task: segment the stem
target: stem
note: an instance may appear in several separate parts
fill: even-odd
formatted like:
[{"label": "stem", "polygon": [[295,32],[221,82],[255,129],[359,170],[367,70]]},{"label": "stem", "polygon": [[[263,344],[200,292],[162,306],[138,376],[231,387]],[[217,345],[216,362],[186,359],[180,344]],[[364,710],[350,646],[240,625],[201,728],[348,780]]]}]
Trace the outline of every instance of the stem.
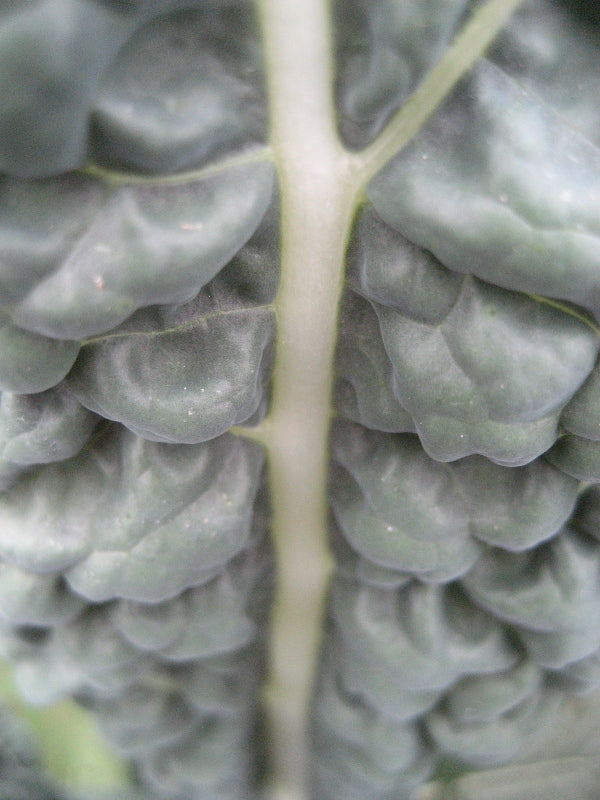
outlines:
[{"label": "stem", "polygon": [[299,800],[307,796],[310,765],[307,722],[320,645],[326,594],[333,563],[328,548],[327,479],[328,443],[338,310],[343,286],[344,256],[358,199],[369,179],[413,137],[464,73],[474,64],[521,0],[489,0],[476,13],[445,56],[373,144],[359,154],[350,154],[338,142],[333,94],[332,36],[328,14],[329,0],[258,0],[263,32],[271,118],[271,148],[279,171],[281,202],[281,282],[276,304],[278,335],[271,411],[255,435],[267,448],[273,509],[272,531],[278,568],[278,582],[273,613],[269,680],[264,692],[269,741],[273,749],[271,797],[281,800]]},{"label": "stem", "polygon": [[306,795],[309,764],[306,720],[319,651],[325,601],[332,561],[328,548],[327,503],[326,499],[328,438],[338,308],[342,290],[344,257],[354,206],[354,192],[347,181],[348,158],[337,140],[332,94],[331,38],[327,0],[265,0],[260,5],[266,53],[272,121],[272,146],[279,172],[282,210],[281,243],[281,283],[276,305],[278,332],[272,410],[264,425],[264,439],[269,456],[273,511],[273,535],[278,566],[278,585],[273,613],[270,677],[265,693],[274,774],[278,783],[270,788],[278,798],[298,798]]}]

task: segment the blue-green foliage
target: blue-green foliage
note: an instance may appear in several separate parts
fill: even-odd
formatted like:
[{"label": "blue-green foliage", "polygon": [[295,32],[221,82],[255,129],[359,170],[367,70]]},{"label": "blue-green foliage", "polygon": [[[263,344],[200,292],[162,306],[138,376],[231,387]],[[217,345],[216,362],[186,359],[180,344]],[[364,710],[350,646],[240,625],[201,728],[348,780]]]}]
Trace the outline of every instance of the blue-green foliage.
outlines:
[{"label": "blue-green foliage", "polygon": [[[262,58],[253,8],[243,3],[66,1],[5,4],[0,13],[0,316],[0,475],[3,494],[0,500],[0,605],[2,654],[13,662],[18,687],[29,701],[45,704],[69,695],[93,712],[106,738],[132,763],[143,797],[243,800],[250,795],[256,769],[257,703],[272,582],[272,560],[266,533],[268,510],[261,447],[226,433],[233,424],[254,424],[265,415],[275,332],[273,305],[278,283],[278,215],[273,163],[259,150],[266,140]],[[3,797],[42,798],[39,788],[2,771]]]},{"label": "blue-green foliage", "polygon": [[[258,705],[273,576],[264,452],[231,426],[253,426],[268,414],[276,325],[274,306],[279,278],[279,209],[276,170],[269,151],[262,48],[253,4],[242,0],[32,0],[0,8],[0,598],[0,653],[12,662],[19,690],[34,704],[69,696],[91,711],[110,743],[133,764],[135,797],[181,800],[250,800],[262,759]],[[314,800],[397,800],[434,773],[441,756],[474,768],[504,763],[519,755],[550,722],[565,694],[600,688],[600,373],[595,365],[600,344],[600,155],[600,33],[595,5],[568,0],[527,0],[492,46],[402,151],[371,181],[356,216],[349,248],[337,354],[330,471],[331,541],[336,560],[312,719]],[[341,141],[352,152],[369,145],[433,67],[477,4],[468,0],[339,0],[332,4],[336,77],[334,90]],[[7,736],[0,719],[0,798],[62,798],[22,738]]]},{"label": "blue-green foliage", "polygon": [[[348,251],[347,287],[341,317],[335,401],[339,415],[349,421],[333,430],[331,475],[332,539],[340,571],[332,589],[320,687],[315,709],[315,797],[397,800],[432,773],[440,753],[465,767],[490,767],[523,756],[550,723],[565,693],[600,687],[600,549],[598,545],[597,487],[578,483],[599,481],[597,356],[600,295],[597,246],[600,192],[598,148],[598,22],[575,2],[525,2],[491,48],[402,152],[369,184]],[[339,128],[348,146],[356,149],[372,141],[440,54],[473,3],[369,3],[354,0],[337,3]]]}]

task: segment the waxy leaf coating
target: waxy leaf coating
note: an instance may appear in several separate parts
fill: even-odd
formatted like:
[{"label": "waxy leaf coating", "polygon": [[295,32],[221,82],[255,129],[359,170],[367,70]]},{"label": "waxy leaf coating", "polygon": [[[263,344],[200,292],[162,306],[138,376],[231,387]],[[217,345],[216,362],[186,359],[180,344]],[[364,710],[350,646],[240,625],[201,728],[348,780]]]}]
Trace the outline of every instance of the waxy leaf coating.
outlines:
[{"label": "waxy leaf coating", "polygon": [[253,519],[248,503],[258,490],[262,461],[259,447],[226,436],[196,448],[150,443],[116,427],[94,447],[81,454],[75,461],[45,467],[36,475],[28,476],[0,500],[0,551],[3,558],[33,572],[64,571],[69,584],[81,594],[97,601],[120,596],[158,601],[177,594],[185,588],[205,582],[215,570],[246,547]]},{"label": "waxy leaf coating", "polygon": [[410,573],[427,582],[446,582],[468,572],[482,551],[479,541],[513,551],[526,550],[553,536],[567,522],[575,507],[579,483],[540,459],[520,468],[501,467],[477,455],[447,465],[434,461],[425,453],[414,435],[387,436],[351,425],[337,425],[332,440],[332,453],[335,465],[331,477],[331,505],[338,525],[352,547],[364,557],[386,568]]},{"label": "waxy leaf coating", "polygon": [[[555,443],[561,410],[593,370],[598,346],[598,336],[584,321],[535,299],[449,272],[429,253],[418,248],[384,224],[369,207],[359,220],[349,258],[350,285],[370,301],[377,315],[384,350],[370,350],[380,362],[380,390],[385,396],[390,387],[397,402],[410,413],[415,427],[428,453],[437,460],[449,461],[479,452],[499,464],[518,466],[528,463]],[[344,345],[341,370],[345,381],[353,385],[357,397],[370,390],[361,388],[371,376],[361,370],[363,355],[351,361],[350,345]],[[384,352],[391,363],[392,373],[382,364]],[[375,418],[360,414],[363,425]],[[396,415],[401,430],[407,430],[400,415]],[[381,428],[390,430],[387,419]]]},{"label": "waxy leaf coating", "polygon": [[596,211],[600,192],[600,158],[596,147],[551,109],[492,64],[482,61],[418,136],[372,183],[368,193],[380,217],[412,242],[430,251],[447,267],[457,272],[471,274],[502,287],[571,301],[600,314],[600,290],[597,241],[600,230]]},{"label": "waxy leaf coating", "polygon": [[[450,772],[523,760],[537,735],[549,728],[564,695],[600,688],[600,335],[600,125],[600,13],[592,0],[526,0],[502,28],[502,3],[459,0],[355,0],[309,3],[218,0],[6,0],[0,11],[0,652],[12,664],[18,690],[36,704],[72,696],[95,716],[111,744],[130,761],[135,783],[129,794],[110,790],[110,800],[257,800],[266,746],[259,705],[267,665],[281,661],[306,674],[308,652],[267,653],[274,570],[267,530],[272,518],[278,553],[286,548],[277,458],[304,459],[297,442],[327,428],[331,407],[317,394],[335,378],[329,468],[318,445],[312,448],[320,490],[314,508],[324,509],[327,471],[334,572],[313,699],[308,764],[313,800],[402,800],[435,774],[441,758]],[[0,796],[57,797],[30,748],[10,744],[0,723]],[[320,386],[287,386],[287,376],[315,355]],[[326,43],[320,58],[305,57],[291,81],[295,40]],[[323,335],[313,354],[293,323],[294,311]],[[299,14],[283,50],[276,34],[290,13]],[[301,398],[294,425],[284,425],[286,404]],[[309,495],[308,478],[291,487],[296,502]],[[307,109],[328,109],[329,119],[303,119]],[[341,287],[324,309],[316,292]],[[336,349],[330,335],[340,301],[340,328]],[[303,590],[314,579],[294,562]],[[305,760],[292,746],[284,758]],[[270,515],[269,478],[276,492]]]},{"label": "waxy leaf coating", "polygon": [[[250,238],[265,215],[273,190],[273,169],[268,163],[256,163],[228,168],[179,182],[146,185],[142,182],[106,185],[94,178],[59,178],[38,182],[5,182],[4,195],[7,199],[0,213],[0,252],[6,262],[3,296],[11,299],[9,313],[13,323],[33,333],[57,339],[84,339],[110,330],[141,308],[158,304],[181,304],[193,298],[237,253]],[[13,275],[18,267],[18,281]]]}]

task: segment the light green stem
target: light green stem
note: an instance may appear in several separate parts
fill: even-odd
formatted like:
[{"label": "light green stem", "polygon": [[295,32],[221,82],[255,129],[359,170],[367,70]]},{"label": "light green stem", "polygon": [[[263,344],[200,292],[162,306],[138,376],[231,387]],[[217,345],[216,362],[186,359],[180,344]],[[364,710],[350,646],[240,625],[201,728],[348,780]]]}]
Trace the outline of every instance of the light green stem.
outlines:
[{"label": "light green stem", "polygon": [[269,456],[273,510],[273,532],[278,568],[278,587],[274,606],[270,678],[265,694],[270,726],[269,740],[273,750],[273,772],[278,783],[271,789],[278,798],[296,798],[305,795],[308,758],[306,719],[323,623],[325,596],[332,564],[327,542],[326,472],[337,311],[342,289],[344,254],[352,216],[352,191],[347,182],[347,157],[337,141],[332,97],[331,38],[326,2],[319,0],[264,0],[261,5],[272,121],[272,145],[280,177],[281,207],[281,283],[276,305],[278,336],[272,409],[263,429]]},{"label": "light green stem", "polygon": [[278,570],[272,626],[269,681],[264,692],[272,760],[270,795],[278,800],[300,800],[306,797],[310,761],[307,737],[307,718],[323,624],[325,599],[333,561],[328,550],[327,501],[327,465],[337,319],[343,284],[344,257],[353,217],[366,182],[413,137],[460,78],[480,56],[520,0],[491,0],[479,9],[449,51],[378,139],[362,153],[350,154],[338,142],[333,95],[333,53],[328,0],[258,0],[265,51],[271,121],[271,146],[279,173],[281,200],[281,283],[276,305],[278,341],[273,381],[273,400],[270,414],[255,434],[268,451],[273,515],[272,527]]}]

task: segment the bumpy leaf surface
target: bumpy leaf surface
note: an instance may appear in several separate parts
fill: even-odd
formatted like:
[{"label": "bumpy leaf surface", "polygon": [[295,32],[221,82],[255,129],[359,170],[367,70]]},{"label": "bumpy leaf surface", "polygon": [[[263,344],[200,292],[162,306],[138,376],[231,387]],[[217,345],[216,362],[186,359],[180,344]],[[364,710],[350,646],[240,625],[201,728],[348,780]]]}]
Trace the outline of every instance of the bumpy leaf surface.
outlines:
[{"label": "bumpy leaf surface", "polygon": [[[275,98],[269,109],[264,73],[281,68],[269,47],[269,5],[240,0],[8,0],[0,11],[0,653],[11,661],[20,691],[40,705],[68,695],[92,712],[109,742],[133,764],[135,800],[254,800],[263,744],[259,707],[274,570],[267,530],[271,518],[265,464],[276,456],[270,405],[277,326],[287,330],[277,284],[294,246],[312,246],[309,214],[296,221],[304,236],[290,237],[289,210],[307,188],[290,186],[285,125],[278,126],[277,80],[268,81]],[[548,728],[565,694],[600,688],[600,298],[599,15],[594,3],[571,0],[527,0],[441,101],[420,90],[463,26],[484,4],[470,0],[336,0],[331,7],[333,86],[340,164],[327,165],[328,153],[312,152],[305,183],[353,166],[369,178],[358,193],[353,168],[347,171],[349,236],[336,356],[329,484],[331,546],[336,560],[312,713],[310,770],[314,800],[401,800],[433,774],[440,758],[479,769],[521,758],[538,732]],[[0,724],[0,796],[60,797],[22,741],[8,742]],[[396,111],[432,112],[401,147]],[[273,397],[283,396],[282,373],[280,350]],[[305,342],[291,341],[291,349],[301,360]],[[311,91],[298,76],[298,101]]]},{"label": "bumpy leaf surface", "polygon": [[[0,232],[5,241],[3,259],[10,264],[2,297],[10,298],[12,322],[32,332],[57,339],[83,339],[110,330],[143,306],[182,303],[194,297],[235,255],[255,231],[265,213],[272,194],[273,176],[272,166],[260,163],[235,167],[184,182],[106,186],[95,178],[72,179],[58,178],[38,183],[5,181],[4,192],[9,202],[3,204]],[[18,279],[13,273],[18,266]]]},{"label": "bumpy leaf surface", "polygon": [[0,395],[0,439],[2,450],[0,458],[0,486],[3,490],[9,487],[18,476],[39,464],[49,463],[66,459],[76,455],[89,438],[99,419],[82,407],[62,384],[54,389],[33,395],[22,395],[5,392]]},{"label": "bumpy leaf surface", "polygon": [[[596,212],[600,163],[596,148],[554,111],[495,66],[483,61],[407,149],[372,183],[369,193],[380,216],[408,239],[433,253],[444,265],[459,273],[469,273],[502,287],[570,300],[597,314],[600,309],[596,241],[598,234]],[[456,203],[457,186],[460,190],[460,204]]]},{"label": "bumpy leaf surface", "polygon": [[338,426],[333,437],[333,458],[342,469],[336,467],[332,476],[332,507],[338,524],[352,546],[365,557],[383,566],[417,574],[422,580],[446,582],[469,570],[481,552],[477,540],[513,551],[527,549],[554,535],[569,518],[574,508],[578,483],[540,460],[516,469],[503,468],[477,456],[446,465],[428,458],[414,435],[385,436],[356,426]]},{"label": "bumpy leaf surface", "polygon": [[[5,4],[0,14],[0,386],[0,497],[3,536],[0,548],[0,650],[14,663],[17,685],[32,703],[48,703],[70,694],[94,713],[110,742],[133,762],[141,784],[131,798],[247,798],[253,778],[258,684],[264,672],[264,644],[272,582],[272,555],[265,536],[269,505],[262,478],[264,455],[260,446],[226,434],[232,425],[258,423],[267,407],[274,334],[274,303],[279,276],[278,216],[274,166],[264,151],[267,112],[255,10],[240,2],[62,0],[58,3]],[[14,790],[14,782],[2,773],[0,792]]]},{"label": "bumpy leaf surface", "polygon": [[[108,0],[41,0],[22,6],[7,5],[0,15],[0,39],[3,56],[0,65],[0,101],[2,105],[0,168],[9,174],[31,177],[69,171],[83,165],[90,149],[102,155],[107,146],[124,151],[125,161],[157,170],[200,162],[222,145],[223,128],[227,131],[229,146],[245,144],[262,132],[261,116],[255,105],[260,98],[260,56],[252,46],[254,23],[248,14],[229,16],[228,9],[237,0],[222,0],[199,10],[197,0],[145,0],[121,3]],[[189,52],[200,51],[212,75],[208,84],[202,70],[203,87],[199,97],[189,70]],[[158,102],[149,102],[145,82],[147,75],[152,77]],[[187,9],[191,13],[153,25],[153,19]],[[97,126],[95,147],[90,148],[88,126],[93,115]],[[222,45],[225,34],[234,27],[237,49]],[[193,122],[185,114],[186,107],[200,99]],[[174,143],[170,136],[179,123],[179,141]],[[181,129],[181,117],[186,116],[187,137]],[[179,93],[178,103],[172,103],[172,89]],[[133,150],[142,150],[135,159],[130,154]],[[196,71],[203,66],[195,61]],[[140,86],[140,71],[145,81]],[[218,51],[211,59],[211,49]]]},{"label": "bumpy leaf surface", "polygon": [[0,499],[2,520],[1,557],[33,572],[66,571],[65,578],[79,593],[96,601],[118,596],[159,601],[211,577],[216,569],[243,549],[250,535],[251,515],[248,504],[256,495],[261,468],[260,451],[253,445],[224,437],[192,448],[149,443],[117,427],[96,446],[65,466],[51,466],[20,482],[10,494]]},{"label": "bumpy leaf surface", "polygon": [[[501,464],[517,466],[531,461],[555,443],[561,409],[593,370],[598,347],[597,335],[583,322],[546,304],[448,271],[428,252],[420,249],[391,230],[370,207],[361,215],[350,255],[349,276],[352,287],[369,300],[376,313],[383,347],[378,353],[380,375],[391,375],[386,381],[399,405],[408,411],[428,453],[438,460],[448,461],[478,452]],[[361,355],[351,366],[347,355],[342,363],[344,379],[355,386],[370,380],[369,374],[361,371]],[[385,354],[392,365],[385,368]]]},{"label": "bumpy leaf surface", "polygon": [[[317,796],[357,796],[384,799],[409,796],[419,758],[415,743],[404,746],[405,766],[393,778],[374,767],[378,747],[366,736],[352,737],[359,711],[406,723],[420,720],[428,747],[460,764],[484,768],[522,757],[540,729],[549,727],[565,691],[584,691],[599,687],[597,540],[600,517],[597,486],[581,487],[600,480],[597,352],[600,302],[597,256],[599,183],[598,138],[598,19],[594,5],[533,0],[522,5],[487,52],[463,78],[416,135],[371,181],[356,217],[347,258],[347,278],[336,358],[335,407],[345,422],[334,429],[330,478],[332,512],[331,540],[339,574],[331,596],[320,692],[315,704]],[[336,4],[338,127],[347,145],[357,150],[372,142],[423,79],[474,4],[463,3],[361,3]],[[487,652],[487,667],[468,665],[468,636],[444,637],[455,619],[449,609],[458,596],[474,637],[478,606],[509,644],[504,664]],[[335,769],[323,749],[335,741]],[[367,762],[359,783],[351,764]]]}]

